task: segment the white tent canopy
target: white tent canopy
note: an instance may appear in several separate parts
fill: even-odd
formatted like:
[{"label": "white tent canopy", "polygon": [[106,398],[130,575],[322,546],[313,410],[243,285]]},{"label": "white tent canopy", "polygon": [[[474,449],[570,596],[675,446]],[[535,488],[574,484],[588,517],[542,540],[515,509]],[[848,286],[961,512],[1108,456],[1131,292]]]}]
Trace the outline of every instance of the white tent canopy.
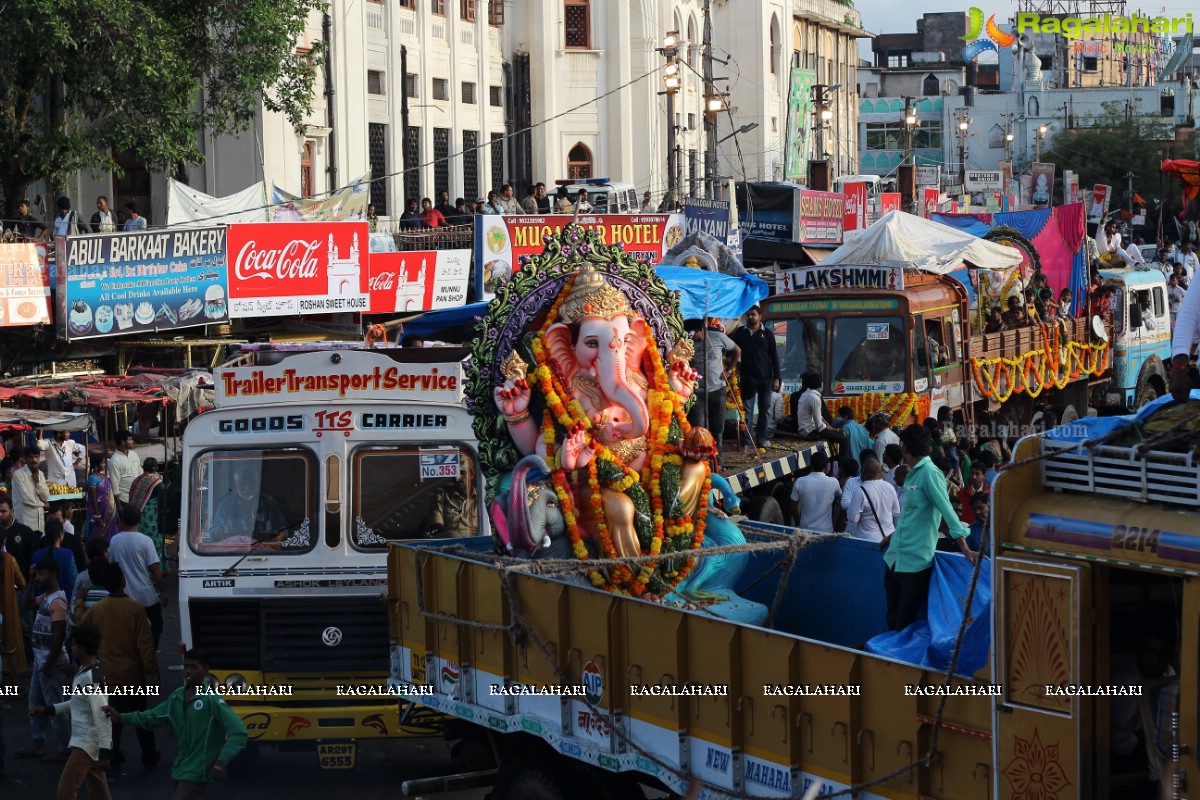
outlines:
[{"label": "white tent canopy", "polygon": [[965,262],[982,269],[1004,269],[1020,265],[1023,253],[1014,248],[984,240],[949,226],[900,211],[892,211],[821,260],[820,266],[841,264],[886,266],[913,269],[939,274],[947,274],[962,268]]},{"label": "white tent canopy", "polygon": [[245,222],[262,222],[269,221],[265,181],[259,181],[242,191],[223,197],[215,197],[168,178],[168,225],[175,227],[217,225]]}]

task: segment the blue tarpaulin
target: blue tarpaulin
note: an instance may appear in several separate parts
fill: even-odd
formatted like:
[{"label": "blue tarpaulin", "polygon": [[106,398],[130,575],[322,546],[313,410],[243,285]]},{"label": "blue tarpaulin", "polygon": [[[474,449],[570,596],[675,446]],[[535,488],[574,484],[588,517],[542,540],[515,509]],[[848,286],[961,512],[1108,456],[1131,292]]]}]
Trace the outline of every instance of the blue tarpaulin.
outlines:
[{"label": "blue tarpaulin", "polygon": [[[1084,417],[1051,430],[1045,433],[1045,438],[1057,442],[1066,443],[1090,441],[1107,435],[1118,430],[1132,427],[1135,423],[1139,423],[1166,405],[1174,402],[1170,394],[1158,398],[1142,407],[1133,415],[1106,417]],[[1189,397],[1191,401],[1200,401],[1200,390],[1192,390]]]},{"label": "blue tarpaulin", "polygon": [[[929,592],[927,618],[914,623],[902,631],[894,631],[878,635],[868,641],[865,648],[868,652],[941,671],[948,669],[962,622],[964,607],[974,567],[962,554],[938,552],[935,557]],[[963,638],[955,673],[969,677],[987,664],[990,644],[990,624],[991,574],[990,565],[986,559],[981,567],[972,603],[970,618]]]},{"label": "blue tarpaulin", "polygon": [[[680,293],[681,314],[687,318],[715,317],[725,319],[737,318],[768,295],[768,285],[761,279],[752,275],[732,276],[721,273],[685,267],[672,267],[660,266],[655,269],[670,290]],[[471,323],[485,314],[487,302],[478,302],[459,307],[426,312],[404,322],[404,332],[431,339],[448,330]]]}]

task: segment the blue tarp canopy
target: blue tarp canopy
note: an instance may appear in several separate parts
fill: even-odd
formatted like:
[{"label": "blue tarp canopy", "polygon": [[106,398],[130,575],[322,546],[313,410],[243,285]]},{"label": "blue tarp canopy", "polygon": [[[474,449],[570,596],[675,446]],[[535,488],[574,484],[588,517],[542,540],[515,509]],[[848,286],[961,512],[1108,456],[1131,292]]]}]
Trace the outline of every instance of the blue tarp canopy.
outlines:
[{"label": "blue tarp canopy", "polygon": [[[768,295],[768,286],[762,279],[749,274],[734,276],[694,268],[660,266],[655,269],[670,289],[680,294],[681,314],[686,318],[715,317],[725,319],[737,318]],[[446,332],[462,326],[470,326],[485,314],[487,302],[478,302],[463,306],[426,312],[404,321],[404,333],[434,340]]]},{"label": "blue tarp canopy", "polygon": [[[1136,414],[1110,417],[1084,417],[1051,430],[1044,434],[1046,439],[1060,443],[1080,443],[1097,439],[1144,421],[1151,415],[1168,404],[1175,402],[1169,393],[1141,407]],[[1200,390],[1192,390],[1189,397],[1190,401],[1200,401]]]}]

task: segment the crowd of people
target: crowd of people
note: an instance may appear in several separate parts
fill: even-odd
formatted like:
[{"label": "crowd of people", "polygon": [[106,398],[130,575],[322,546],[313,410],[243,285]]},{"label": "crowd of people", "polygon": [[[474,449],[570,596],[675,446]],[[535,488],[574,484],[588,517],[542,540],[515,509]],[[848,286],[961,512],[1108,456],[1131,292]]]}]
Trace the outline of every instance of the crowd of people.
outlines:
[{"label": "crowd of people", "polygon": [[44,241],[62,236],[92,233],[109,233],[121,231],[138,231],[147,229],[147,221],[140,211],[138,204],[132,201],[125,203],[122,212],[112,208],[107,197],[102,195],[96,198],[96,210],[86,223],[78,211],[74,210],[69,197],[61,196],[55,202],[56,212],[52,223],[48,225],[31,214],[31,203],[27,198],[18,201],[16,217],[6,220],[0,226],[0,240],[33,241]]},{"label": "crowd of people", "polygon": [[[245,733],[236,715],[215,696],[194,707],[201,713],[183,715],[178,693],[203,693],[207,658],[193,651],[184,662],[189,684],[152,709],[161,679],[158,654],[167,599],[163,577],[167,570],[162,514],[163,484],[155,458],[139,458],[129,431],[120,431],[107,458],[58,431],[24,446],[16,438],[2,441],[0,504],[0,673],[6,686],[23,688],[30,715],[29,742],[13,751],[14,756],[63,766],[57,797],[73,798],[85,782],[91,798],[109,797],[108,785],[118,782],[124,761],[121,730],[126,723],[137,729],[142,767],[152,771],[160,759],[152,728],[170,725],[183,737],[173,770],[176,798],[202,797],[204,788],[245,742]],[[71,499],[51,501],[48,485],[78,489],[86,498],[81,519]],[[5,739],[17,733],[0,729],[0,781],[4,774]],[[122,689],[109,697],[105,690],[114,687]]]}]

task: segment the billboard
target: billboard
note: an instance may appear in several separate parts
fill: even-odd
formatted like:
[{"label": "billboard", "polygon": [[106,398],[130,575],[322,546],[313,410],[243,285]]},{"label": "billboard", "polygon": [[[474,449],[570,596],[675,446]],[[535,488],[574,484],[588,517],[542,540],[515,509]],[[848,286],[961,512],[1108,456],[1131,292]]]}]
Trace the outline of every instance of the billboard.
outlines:
[{"label": "billboard", "polygon": [[368,263],[367,276],[370,313],[409,313],[466,305],[471,256],[470,250],[446,250],[373,253]]},{"label": "billboard", "polygon": [[735,189],[736,201],[743,239],[750,238],[790,242],[797,241],[800,222],[800,193],[803,187],[790,183],[737,182]]},{"label": "billboard", "polygon": [[71,340],[179,329],[199,325],[228,322],[226,252],[227,236],[225,227],[206,227],[172,231],[148,231],[74,236],[58,239],[56,328],[60,338]]},{"label": "billboard", "polygon": [[39,258],[36,245],[32,243],[0,243],[0,327],[32,325],[50,322],[49,304],[50,286],[49,275],[43,259]]},{"label": "billboard", "polygon": [[866,227],[867,213],[867,184],[863,182],[846,183],[842,186],[845,195],[844,214],[844,231],[860,230]]},{"label": "billboard", "polygon": [[1032,176],[1033,188],[1031,197],[1034,208],[1048,208],[1052,202],[1056,164],[1049,163],[1034,162],[1032,166]]},{"label": "billboard", "polygon": [[696,199],[687,199],[684,204],[685,230],[688,235],[697,232],[702,232],[714,237],[723,244],[728,244],[730,229],[730,202],[722,200]]},{"label": "billboard", "polygon": [[506,282],[521,265],[522,259],[542,252],[544,247],[543,236],[556,234],[569,223],[576,221],[584,228],[595,230],[607,245],[621,245],[626,253],[650,263],[658,263],[669,249],[680,242],[684,235],[685,217],[680,214],[609,214],[605,215],[582,215],[577,218],[570,215],[476,215],[475,220],[475,263],[477,300],[491,300],[499,286]]},{"label": "billboard", "polygon": [[785,180],[804,183],[807,177],[807,169],[810,150],[810,122],[809,118],[812,107],[812,88],[816,83],[817,77],[815,69],[791,68],[786,126],[785,163]]},{"label": "billboard", "polygon": [[236,318],[348,312],[361,313],[369,310],[366,283],[369,232],[367,222],[315,222],[285,223],[230,224],[228,231],[230,316]]},{"label": "billboard", "polygon": [[901,193],[889,193],[881,193],[880,198],[880,216],[885,215],[893,211],[901,211],[902,197]]},{"label": "billboard", "polygon": [[800,201],[799,224],[796,240],[801,244],[841,244],[843,239],[844,194],[839,193],[821,192],[809,190],[800,190]]}]

